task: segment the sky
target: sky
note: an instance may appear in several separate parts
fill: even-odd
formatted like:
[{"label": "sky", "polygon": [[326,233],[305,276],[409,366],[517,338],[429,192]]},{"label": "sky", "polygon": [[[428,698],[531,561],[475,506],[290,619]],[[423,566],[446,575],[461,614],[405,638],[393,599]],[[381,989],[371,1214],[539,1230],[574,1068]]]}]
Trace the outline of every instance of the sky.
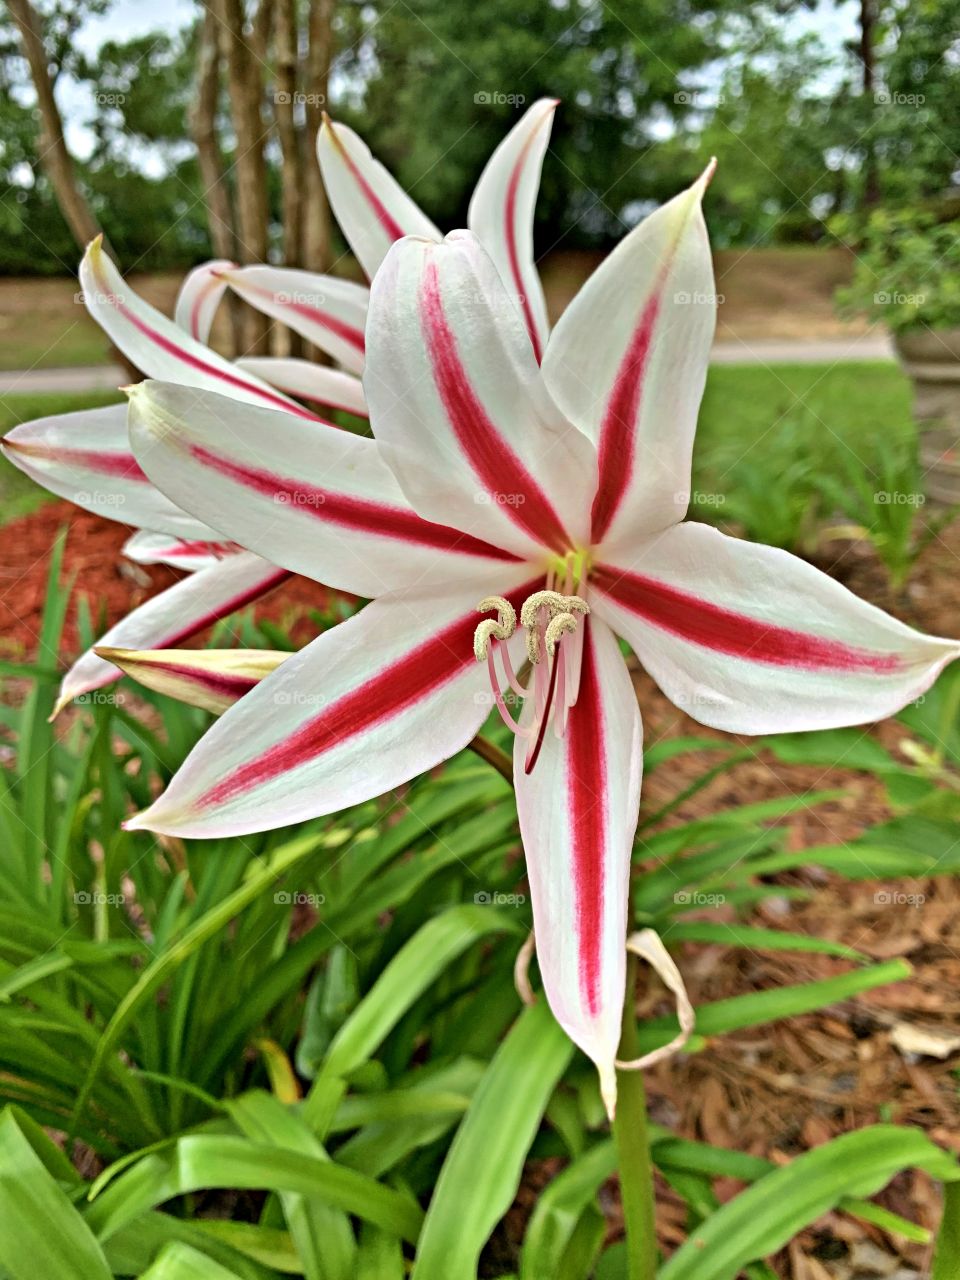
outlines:
[{"label": "sky", "polygon": [[[125,0],[115,0],[107,14],[100,18],[91,18],[79,32],[78,42],[91,58],[107,40],[122,40],[160,30],[173,33],[185,26],[198,11],[194,0]],[[817,0],[814,10],[799,10],[783,20],[785,29],[799,37],[810,32],[816,33],[827,47],[837,50],[856,35],[859,0]],[[93,135],[87,123],[93,116],[94,104],[88,90],[65,79],[58,88],[58,98],[64,118],[68,145],[76,156],[84,158],[89,155],[93,145]],[[157,171],[161,164],[159,157],[140,154],[146,172]],[[606,0],[614,10],[617,0]]]}]

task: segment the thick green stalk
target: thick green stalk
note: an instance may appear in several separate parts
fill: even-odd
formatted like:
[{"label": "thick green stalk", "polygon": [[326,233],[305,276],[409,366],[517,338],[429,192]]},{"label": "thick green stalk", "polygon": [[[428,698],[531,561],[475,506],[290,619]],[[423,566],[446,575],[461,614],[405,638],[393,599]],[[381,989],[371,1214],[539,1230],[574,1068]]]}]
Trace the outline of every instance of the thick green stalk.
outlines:
[{"label": "thick green stalk", "polygon": [[[619,1071],[618,1076],[618,1099],[613,1131],[617,1147],[622,1206],[625,1226],[629,1280],[655,1280],[658,1260],[655,1226],[655,1207],[653,1173],[648,1129],[646,1094],[642,1071]],[[637,960],[629,954],[627,964],[627,981],[619,1055],[624,1060],[636,1058],[640,1053],[635,1007]]]}]

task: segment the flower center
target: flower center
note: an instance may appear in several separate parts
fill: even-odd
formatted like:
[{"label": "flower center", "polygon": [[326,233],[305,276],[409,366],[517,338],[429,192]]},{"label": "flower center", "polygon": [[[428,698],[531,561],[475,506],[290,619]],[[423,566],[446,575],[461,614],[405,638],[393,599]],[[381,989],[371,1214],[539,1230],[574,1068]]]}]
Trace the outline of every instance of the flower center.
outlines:
[{"label": "flower center", "polygon": [[[569,555],[550,568],[546,588],[527,597],[520,610],[519,621],[524,629],[529,672],[525,686],[517,676],[510,657],[508,642],[517,629],[517,614],[513,605],[503,597],[487,596],[476,606],[480,612],[496,611],[498,617],[485,619],[476,627],[473,650],[478,661],[486,661],[494,700],[505,723],[515,733],[528,741],[523,770],[530,774],[539,756],[548,726],[552,722],[555,735],[559,738],[565,732],[568,714],[577,699],[584,632],[578,622],[591,611],[582,596],[553,589],[562,571],[565,586],[586,576],[583,561],[575,568]],[[533,716],[523,728],[512,716],[503,697],[495,656],[499,656],[508,690],[521,699],[533,699]]]}]

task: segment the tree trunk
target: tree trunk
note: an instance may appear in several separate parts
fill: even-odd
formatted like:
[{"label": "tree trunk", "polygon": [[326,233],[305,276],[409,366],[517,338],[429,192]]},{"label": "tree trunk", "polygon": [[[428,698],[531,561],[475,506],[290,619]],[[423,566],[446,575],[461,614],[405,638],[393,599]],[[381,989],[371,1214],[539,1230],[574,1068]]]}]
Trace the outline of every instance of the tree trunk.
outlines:
[{"label": "tree trunk", "polygon": [[323,272],[329,270],[331,263],[330,213],[316,157],[316,139],[327,100],[329,77],[333,56],[333,22],[336,0],[310,0],[305,92],[306,124],[304,140],[303,183],[305,212],[302,228],[302,262],[307,269]]},{"label": "tree trunk", "polygon": [[[250,44],[245,38],[245,20],[243,0],[218,0],[226,53],[229,92],[236,140],[235,168],[238,235],[238,255],[241,261],[259,263],[266,261],[268,240],[268,210],[264,153],[265,130],[261,112],[262,83],[261,64],[257,64]],[[248,354],[270,352],[270,319],[248,307],[246,311],[243,351]]]},{"label": "tree trunk", "polygon": [[37,97],[41,123],[39,149],[41,161],[50,181],[61,212],[81,250],[102,231],[77,183],[73,161],[65,142],[62,119],[56,101],[46,53],[43,46],[42,21],[28,0],[8,0],[8,7],[19,28],[23,47]]},{"label": "tree trunk", "polygon": [[[859,17],[860,35],[858,52],[862,68],[862,90],[869,111],[873,108],[876,83],[874,42],[875,38],[876,16],[874,6],[876,0],[860,0],[860,13]],[[865,141],[863,205],[869,210],[880,201],[880,186],[875,145],[868,131]]]},{"label": "tree trunk", "polygon": [[[298,266],[301,260],[303,203],[303,171],[301,141],[296,124],[295,111],[298,94],[299,47],[296,0],[276,0],[276,34],[275,117],[281,147],[282,167],[283,261],[290,266]],[[302,337],[290,330],[288,341],[289,354],[297,356],[303,353]]]},{"label": "tree trunk", "polygon": [[[216,119],[219,100],[221,63],[217,16],[211,5],[205,5],[199,48],[195,99],[189,114],[189,126],[196,148],[212,248],[215,257],[230,260],[237,259],[237,247],[229,189],[224,175],[222,159],[216,132]],[[238,297],[228,289],[227,293],[233,353],[240,350],[242,334],[242,308]]]}]

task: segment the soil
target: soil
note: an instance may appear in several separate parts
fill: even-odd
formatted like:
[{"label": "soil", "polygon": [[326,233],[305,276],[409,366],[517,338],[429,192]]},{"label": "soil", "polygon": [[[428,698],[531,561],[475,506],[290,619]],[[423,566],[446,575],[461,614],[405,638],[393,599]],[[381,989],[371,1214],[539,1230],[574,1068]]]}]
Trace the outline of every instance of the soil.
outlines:
[{"label": "soil", "polygon": [[[911,978],[818,1013],[713,1040],[702,1052],[659,1065],[647,1075],[653,1118],[685,1135],[783,1162],[842,1133],[885,1119],[920,1126],[942,1145],[960,1153],[955,1072],[960,1065],[956,1048],[942,1060],[896,1047],[904,1023],[935,1035],[953,1034],[960,1020],[960,881],[946,876],[894,886],[924,903],[896,911],[876,902],[877,882],[851,883],[813,869],[777,877],[784,887],[806,889],[808,898],[777,897],[756,908],[754,924],[840,940],[877,960],[903,956],[914,966]],[[36,657],[51,543],[59,528],[67,527],[64,578],[77,577],[64,643],[66,657],[77,652],[76,603],[81,595],[106,625],[178,577],[174,570],[126,565],[118,555],[126,529],[58,501],[6,526],[0,552],[0,657],[21,662]],[[889,815],[884,790],[873,775],[857,771],[785,764],[741,739],[750,754],[684,803],[666,821],[668,826],[742,803],[836,788],[841,797],[786,819],[792,849],[848,840]],[[892,599],[879,563],[858,544],[835,544],[825,565],[856,591],[930,633],[955,634],[960,603],[960,521],[926,548],[906,594]],[[930,1249],[835,1213],[817,1223],[777,1260],[777,1274],[797,1280],[848,1280],[894,1273],[903,1280],[928,1274]],[[693,1004],[843,972],[848,962],[818,955],[760,952],[687,942],[677,952]],[[320,587],[295,577],[262,602],[257,613],[292,627],[301,643],[313,633],[308,611],[325,603]],[[639,669],[634,676],[644,715],[646,745],[678,735],[718,736],[696,724],[664,698]],[[889,1208],[934,1230],[939,1219],[939,1192],[925,1173],[900,1174],[878,1199]],[[647,812],[654,813],[703,771],[703,760],[688,753],[652,772],[643,795]],[[559,1167],[554,1161],[529,1166],[515,1206],[495,1240],[498,1252],[518,1236],[537,1192]],[[686,1211],[673,1190],[660,1183],[657,1224],[664,1247],[675,1247],[687,1232]],[[671,1000],[653,979],[638,995],[641,1018],[671,1011]],[[612,1240],[623,1230],[616,1187],[611,1184],[602,1196]],[[894,754],[900,751],[904,728],[891,720],[870,729]],[[704,912],[711,921],[735,918],[731,908]],[[721,1199],[736,1193],[737,1185],[720,1183]]]}]

